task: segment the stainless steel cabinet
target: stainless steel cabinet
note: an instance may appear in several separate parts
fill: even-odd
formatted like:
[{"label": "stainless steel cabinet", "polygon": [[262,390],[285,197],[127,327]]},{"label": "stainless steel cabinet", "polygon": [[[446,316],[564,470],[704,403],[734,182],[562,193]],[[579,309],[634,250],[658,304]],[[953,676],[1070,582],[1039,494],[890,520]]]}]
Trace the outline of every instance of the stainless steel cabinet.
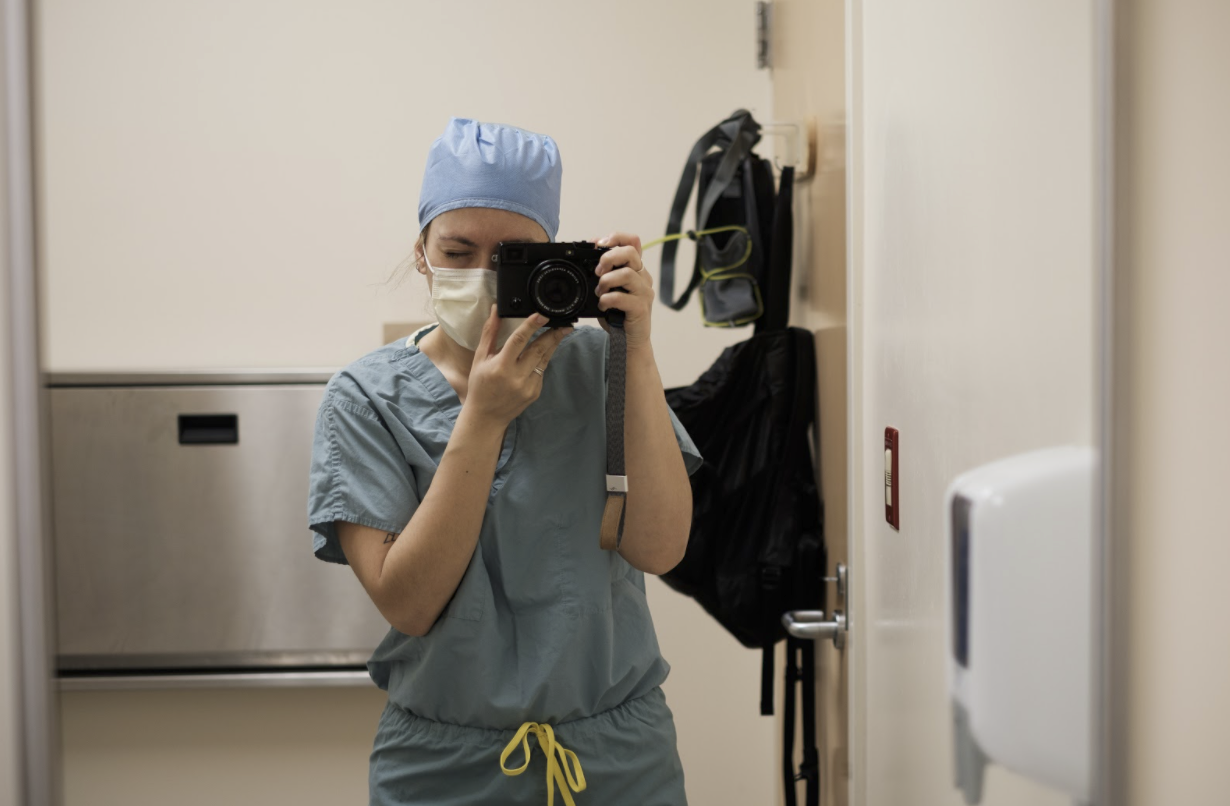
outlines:
[{"label": "stainless steel cabinet", "polygon": [[306,519],[308,475],[315,418],[329,373],[263,373],[124,375],[52,375],[49,381],[59,666],[63,677],[99,682],[123,676],[131,686],[160,674],[166,679],[235,675],[245,681],[305,679],[342,671],[361,681],[363,664],[388,629],[351,570],[314,559]]}]

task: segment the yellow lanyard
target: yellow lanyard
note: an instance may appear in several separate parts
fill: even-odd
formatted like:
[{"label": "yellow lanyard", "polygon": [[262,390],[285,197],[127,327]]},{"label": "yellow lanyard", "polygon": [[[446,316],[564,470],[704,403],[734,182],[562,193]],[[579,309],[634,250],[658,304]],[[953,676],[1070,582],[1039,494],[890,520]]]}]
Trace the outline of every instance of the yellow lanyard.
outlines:
[{"label": "yellow lanyard", "polygon": [[[548,798],[547,805],[553,806],[554,789],[557,785],[567,806],[576,806],[569,790],[581,793],[587,786],[577,755],[556,742],[553,729],[550,725],[526,721],[503,751],[500,758],[501,769],[508,776],[520,775],[529,767],[531,755],[528,737],[529,732],[533,731],[547,758],[547,770],[546,774]],[[507,758],[515,751],[518,741],[522,746],[526,761],[521,767],[510,770],[506,765]]]}]

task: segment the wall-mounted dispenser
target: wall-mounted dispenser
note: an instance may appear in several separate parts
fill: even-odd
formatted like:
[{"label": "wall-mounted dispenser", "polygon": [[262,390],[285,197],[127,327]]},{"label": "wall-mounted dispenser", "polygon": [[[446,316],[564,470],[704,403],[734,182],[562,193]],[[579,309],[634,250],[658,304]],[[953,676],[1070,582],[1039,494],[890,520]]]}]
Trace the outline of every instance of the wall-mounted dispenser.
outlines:
[{"label": "wall-mounted dispenser", "polygon": [[1093,748],[1093,621],[1095,590],[1093,582],[1094,498],[1097,458],[1093,448],[1060,447],[1019,455],[968,471],[953,482],[946,493],[947,533],[950,538],[950,691],[953,705],[957,784],[969,805],[981,802],[984,767],[993,762],[1069,794],[1078,804],[1091,801]]}]

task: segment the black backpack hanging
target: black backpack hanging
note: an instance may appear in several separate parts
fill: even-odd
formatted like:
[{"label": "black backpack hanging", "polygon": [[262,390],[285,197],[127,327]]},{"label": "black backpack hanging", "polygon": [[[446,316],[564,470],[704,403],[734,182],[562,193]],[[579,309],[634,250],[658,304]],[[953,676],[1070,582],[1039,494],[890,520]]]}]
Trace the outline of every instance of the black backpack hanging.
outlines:
[{"label": "black backpack hanging", "polygon": [[[760,126],[747,110],[738,110],[696,141],[685,165],[669,215],[661,264],[660,301],[677,311],[686,306],[694,290],[700,289],[702,319],[707,327],[740,327],[762,319],[767,307],[780,307],[790,288],[777,282],[783,270],[788,275],[791,256],[791,232],[782,233],[776,222],[790,221],[793,182],[785,170],[776,198],[770,162],[752,152],[760,137]],[[683,217],[695,183],[698,195],[695,229],[685,234],[697,242],[693,272],[688,285],[678,299],[674,299],[675,265]],[[774,327],[785,327],[785,319]]]},{"label": "black backpack hanging", "polygon": [[[815,359],[812,333],[799,327],[762,333],[726,349],[712,366],[693,385],[665,390],[668,403],[695,442],[705,461],[692,477],[693,513],[691,532],[685,556],[663,579],[674,589],[692,597],[746,647],[771,650],[786,634],[780,618],[789,610],[819,608],[823,573],[821,508],[809,444],[815,413]],[[771,678],[765,681],[765,691],[771,691]]]},{"label": "black backpack hanging", "polygon": [[[786,806],[795,804],[795,778],[807,780],[807,804],[815,806],[819,789],[816,743],[813,642],[788,637],[780,619],[786,611],[821,609],[825,560],[822,514],[810,444],[816,409],[815,353],[812,333],[800,328],[785,328],[758,334],[727,349],[693,385],[666,390],[667,401],[696,444],[705,462],[692,476],[693,520],[684,560],[661,577],[670,587],[693,598],[746,647],[762,649],[761,714],[773,714],[774,646],[787,638],[784,763]],[[796,777],[793,766],[795,691],[802,686],[803,762]]]}]

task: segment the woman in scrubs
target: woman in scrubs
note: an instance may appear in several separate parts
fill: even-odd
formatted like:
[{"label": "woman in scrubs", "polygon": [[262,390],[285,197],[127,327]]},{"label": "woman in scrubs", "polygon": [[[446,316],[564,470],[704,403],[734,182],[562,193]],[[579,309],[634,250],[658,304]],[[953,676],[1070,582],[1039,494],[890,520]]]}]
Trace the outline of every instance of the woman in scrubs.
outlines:
[{"label": "woman in scrubs", "polygon": [[636,236],[617,233],[597,243],[610,247],[597,267],[599,308],[624,311],[627,340],[625,455],[628,486],[624,532],[617,552],[600,549],[599,534],[605,500],[607,334],[593,327],[546,329],[540,315],[521,322],[495,316],[495,248],[500,241],[550,242],[558,229],[561,165],[553,139],[511,127],[454,119],[430,149],[420,200],[416,264],[431,289],[437,324],[358,359],[331,379],[319,411],[314,444],[309,510],[316,557],[349,565],[392,628],[369,662],[372,679],[389,694],[370,759],[371,804],[552,804],[557,794],[567,804],[682,804],[686,801],[672,717],[660,687],[670,669],[660,654],[645,597],[643,573],[662,574],[682,559],[691,526],[690,474],[701,462],[694,445],[668,407],[649,338],[653,291]]}]

